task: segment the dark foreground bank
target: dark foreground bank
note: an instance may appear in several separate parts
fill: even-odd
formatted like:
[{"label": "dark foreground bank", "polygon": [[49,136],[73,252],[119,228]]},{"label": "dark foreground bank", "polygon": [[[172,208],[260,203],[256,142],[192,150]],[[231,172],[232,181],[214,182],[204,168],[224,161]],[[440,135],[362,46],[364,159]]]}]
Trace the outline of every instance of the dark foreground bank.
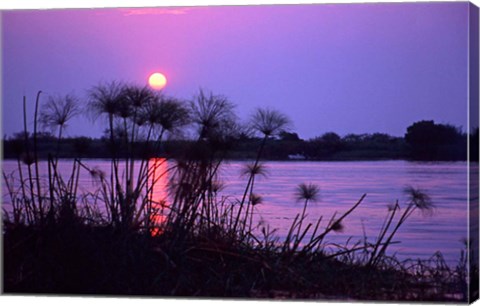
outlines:
[{"label": "dark foreground bank", "polygon": [[4,293],[11,294],[111,295],[120,296],[164,296],[248,298],[279,298],[329,300],[344,300],[348,299],[371,300],[467,301],[465,275],[460,266],[453,270],[444,266],[440,255],[424,262],[398,262],[393,258],[385,258],[380,265],[370,266],[360,263],[360,257],[351,250],[345,250],[344,256],[331,256],[321,251],[308,252],[287,250],[273,244],[249,244],[231,240],[221,232],[200,233],[181,242],[175,240],[173,233],[164,233],[154,237],[137,233],[121,233],[108,226],[88,226],[70,222],[67,224],[57,224],[41,229],[30,227],[6,228],[4,236]]}]

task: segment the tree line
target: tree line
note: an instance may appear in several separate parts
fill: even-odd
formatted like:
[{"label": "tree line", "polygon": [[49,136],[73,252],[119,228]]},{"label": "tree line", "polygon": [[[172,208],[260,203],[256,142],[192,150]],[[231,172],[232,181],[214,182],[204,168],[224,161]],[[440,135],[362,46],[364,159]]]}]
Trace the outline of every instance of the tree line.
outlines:
[{"label": "tree line", "polygon": [[[220,100],[222,107],[229,107],[231,118],[224,118],[214,123],[209,122],[211,114],[202,114],[201,104],[196,108],[191,108],[192,103],[152,92],[149,88],[113,82],[92,87],[88,92],[89,99],[85,110],[81,110],[77,99],[72,95],[48,97],[39,114],[41,129],[36,135],[39,158],[45,158],[54,151],[56,156],[67,158],[75,158],[79,156],[93,158],[109,158],[113,149],[119,154],[133,154],[138,157],[145,155],[174,157],[183,152],[192,141],[192,127],[207,124],[208,128],[198,132],[201,138],[207,137],[206,133],[216,133],[215,138],[223,142],[227,141],[232,150],[226,158],[237,159],[255,159],[258,145],[263,141],[264,158],[272,160],[302,159],[309,160],[367,160],[398,159],[431,161],[440,160],[467,160],[467,140],[470,136],[470,152],[471,160],[478,160],[478,127],[470,134],[463,133],[461,129],[449,124],[439,124],[431,120],[418,121],[407,127],[404,137],[392,136],[384,133],[362,134],[348,134],[342,137],[334,132],[328,132],[307,140],[300,138],[297,133],[291,130],[291,124],[285,124],[277,135],[269,135],[266,141],[256,136],[252,128],[256,121],[261,122],[262,118],[253,118],[246,124],[242,124],[234,112],[234,105],[224,96],[207,93],[201,90],[195,99],[205,102],[213,98]],[[93,121],[103,115],[109,124],[100,138],[80,137],[63,137],[69,119],[86,112]],[[32,137],[24,130],[9,137],[4,136],[4,158],[15,158],[24,153],[25,140]],[[163,139],[161,148],[148,148],[147,144],[153,136]],[[126,138],[135,139],[138,150],[125,147]],[[136,105],[134,101],[143,101],[141,105]],[[118,147],[112,149],[112,144]]]},{"label": "tree line", "polygon": [[[467,160],[467,137],[470,137],[470,160],[478,162],[479,133],[477,128],[469,135],[462,133],[460,129],[451,125],[437,124],[432,121],[419,121],[408,127],[404,137],[392,136],[384,133],[362,134],[348,134],[342,137],[333,132],[328,132],[316,137],[305,140],[299,137],[297,133],[293,132],[282,131],[277,137],[272,138],[265,144],[264,157],[271,160],[285,160],[294,159],[317,160],[393,160],[397,159],[427,161],[454,161]],[[94,138],[82,136],[64,138],[58,144],[56,136],[49,132],[40,132],[38,137],[39,156],[44,158],[58,147],[60,158],[74,158],[79,156],[91,158],[110,158],[110,151],[108,147],[108,137]],[[244,133],[237,136],[234,140],[234,146],[228,158],[235,159],[253,159],[256,153],[256,149],[261,139]],[[4,137],[4,158],[14,158],[23,151],[23,131],[8,137]],[[159,156],[168,156],[173,157],[179,154],[187,147],[191,141],[187,139],[174,138],[164,141],[162,151],[158,152]]]}]

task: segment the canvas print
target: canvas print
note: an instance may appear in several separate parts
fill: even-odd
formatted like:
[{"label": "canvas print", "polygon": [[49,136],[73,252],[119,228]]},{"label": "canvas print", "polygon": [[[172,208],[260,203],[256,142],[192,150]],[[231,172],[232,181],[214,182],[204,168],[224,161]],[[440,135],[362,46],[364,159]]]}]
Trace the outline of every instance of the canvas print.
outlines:
[{"label": "canvas print", "polygon": [[216,6],[89,9],[2,10],[2,222],[3,294],[237,299],[258,300],[447,302],[470,303],[478,298],[478,114],[479,94],[478,8],[468,2]]}]

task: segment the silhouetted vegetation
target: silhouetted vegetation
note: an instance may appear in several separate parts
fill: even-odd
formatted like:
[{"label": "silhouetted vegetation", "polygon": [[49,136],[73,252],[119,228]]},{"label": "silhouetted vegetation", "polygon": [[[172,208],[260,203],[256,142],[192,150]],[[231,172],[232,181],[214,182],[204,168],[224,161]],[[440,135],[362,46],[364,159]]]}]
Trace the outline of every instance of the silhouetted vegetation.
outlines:
[{"label": "silhouetted vegetation", "polygon": [[[442,129],[455,133],[444,138],[432,137],[428,133],[420,137],[423,132],[419,132],[417,128],[419,123],[415,123],[411,127],[415,127],[412,132],[407,132],[405,137],[396,137],[381,133],[367,134],[351,134],[341,137],[335,133],[329,132],[317,137],[307,140],[300,139],[298,134],[283,131],[264,145],[263,155],[266,160],[287,160],[294,159],[296,155],[301,159],[324,161],[377,160],[396,160],[451,161],[467,159],[467,136],[458,131],[458,129],[448,125],[434,124]],[[52,135],[47,132],[38,134],[38,141],[39,157],[45,160],[49,152],[54,152],[59,145],[59,158],[74,158],[79,153],[88,158],[108,158],[111,154],[109,147],[109,134],[99,139],[94,139],[86,137],[76,137],[64,138],[59,141]],[[243,160],[248,159],[255,159],[257,148],[262,139],[245,134],[233,135],[231,150],[226,158]],[[157,157],[176,157],[186,147],[194,141],[186,139],[168,139],[163,142],[163,150],[157,151]],[[22,133],[18,133],[4,140],[4,157],[8,159],[15,158],[24,137]],[[471,136],[471,160],[478,161],[478,129]],[[141,139],[134,146],[144,146]],[[134,152],[136,157],[140,157],[141,151]],[[421,137],[429,140],[425,143],[421,142]],[[436,138],[437,143],[432,142],[431,138]],[[432,132],[438,135],[438,131],[433,130]]]},{"label": "silhouetted vegetation", "polygon": [[460,131],[460,129],[450,125],[439,124],[435,124],[434,121],[421,121],[415,123],[407,128],[407,132],[405,135],[405,141],[411,146],[411,158],[417,160],[467,160],[467,136]]},{"label": "silhouetted vegetation", "polygon": [[[341,231],[352,212],[360,208],[367,195],[359,195],[359,200],[348,209],[330,217],[318,216],[315,222],[307,222],[306,216],[310,202],[317,201],[321,188],[315,184],[299,182],[295,196],[301,204],[285,239],[280,239],[268,225],[253,222],[254,207],[262,202],[262,197],[255,192],[255,178],[265,173],[262,160],[266,158],[285,158],[284,154],[301,154],[310,159],[329,159],[361,148],[368,152],[374,148],[390,152],[389,146],[404,146],[399,139],[381,134],[341,137],[332,132],[306,142],[290,131],[291,123],[287,116],[275,110],[263,108],[256,109],[246,124],[241,124],[235,113],[235,106],[226,97],[201,90],[191,101],[181,101],[141,87],[117,83],[108,83],[94,87],[89,92],[88,110],[91,117],[103,121],[107,128],[103,140],[93,140],[86,138],[62,139],[69,118],[77,113],[77,105],[70,96],[50,100],[38,117],[41,93],[37,95],[33,134],[27,130],[26,107],[24,102],[24,132],[7,141],[6,152],[17,160],[17,169],[12,173],[3,173],[5,186],[8,191],[9,206],[3,206],[4,262],[4,291],[8,293],[29,293],[241,297],[266,298],[341,299],[448,301],[468,301],[466,255],[454,268],[447,266],[439,252],[426,260],[399,261],[387,251],[399,229],[415,211],[430,212],[434,204],[423,191],[412,187],[405,189],[409,202],[398,203],[386,211],[386,221],[374,242],[365,237],[352,245],[348,242],[334,250],[326,248],[325,239],[332,232]],[[254,161],[242,171],[246,180],[244,192],[240,198],[217,196],[223,181],[219,174],[225,159],[234,157],[240,152]],[[90,154],[105,154],[110,162],[110,170],[106,172],[90,167],[84,157]],[[169,177],[169,195],[163,198],[154,197],[154,189],[162,178]],[[88,173],[95,184],[95,191],[82,191],[79,180],[80,172]],[[58,168],[58,158],[69,154],[71,158],[71,173],[62,175]],[[37,132],[37,121],[59,131],[56,136]],[[46,158],[44,173],[39,170],[41,154]],[[284,151],[275,148],[282,144],[291,144]],[[189,134],[188,140],[179,136]]]}]

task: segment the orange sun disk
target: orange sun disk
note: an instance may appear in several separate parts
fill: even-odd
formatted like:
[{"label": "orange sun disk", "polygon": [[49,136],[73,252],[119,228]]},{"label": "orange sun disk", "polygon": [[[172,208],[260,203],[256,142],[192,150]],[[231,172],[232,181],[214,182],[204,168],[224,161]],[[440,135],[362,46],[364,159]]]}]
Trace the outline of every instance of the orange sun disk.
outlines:
[{"label": "orange sun disk", "polygon": [[165,76],[161,73],[156,72],[151,75],[150,76],[148,80],[149,85],[154,89],[159,90],[163,89],[166,85],[167,84],[167,80]]}]

